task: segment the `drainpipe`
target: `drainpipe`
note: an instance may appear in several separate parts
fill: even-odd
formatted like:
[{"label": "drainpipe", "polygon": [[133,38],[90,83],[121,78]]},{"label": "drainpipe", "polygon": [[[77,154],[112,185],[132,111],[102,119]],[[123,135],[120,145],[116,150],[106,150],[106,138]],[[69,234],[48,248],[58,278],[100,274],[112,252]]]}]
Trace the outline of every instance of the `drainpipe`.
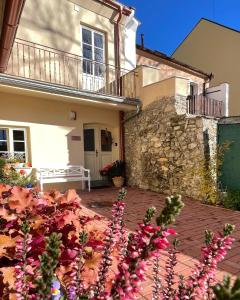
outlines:
[{"label": "drainpipe", "polygon": [[120,41],[120,23],[123,14],[129,17],[132,13],[132,9],[117,3],[115,1],[111,0],[99,0],[97,1],[103,3],[106,5],[118,11],[118,16],[117,20],[115,24],[115,46],[116,44],[115,51],[115,57],[116,75],[117,89],[118,95],[122,95],[121,76],[121,60]]},{"label": "drainpipe", "polygon": [[214,76],[212,72],[208,77],[208,78],[205,82],[204,80],[203,87],[203,96],[206,96],[206,83],[208,83],[212,80]]},{"label": "drainpipe", "polygon": [[119,13],[118,18],[115,25],[115,41],[116,49],[115,53],[116,53],[115,57],[116,75],[117,85],[117,89],[118,95],[120,95],[122,94],[120,82],[121,75],[120,73],[121,63],[121,59],[120,42],[120,22],[122,18],[123,10],[122,11],[122,6],[119,5],[119,10],[118,8]]},{"label": "drainpipe", "polygon": [[125,136],[124,138],[125,133],[124,128],[124,124],[128,121],[134,118],[139,115],[142,109],[142,103],[137,105],[137,109],[135,113],[129,117],[125,119],[124,116],[124,112],[122,111],[119,112],[119,119],[120,123],[119,125],[120,131],[119,129],[120,139],[120,156],[121,160],[125,160]]},{"label": "drainpipe", "polygon": [[0,71],[1,73],[5,71],[7,67],[8,62],[13,45],[17,30],[20,20],[21,15],[25,2],[25,0],[7,0],[5,6],[4,17],[2,27],[2,34],[0,42]]},{"label": "drainpipe", "polygon": [[123,111],[119,111],[119,123],[120,121],[119,128],[119,133],[120,149],[120,159],[124,161],[125,161],[125,139],[124,134],[125,136],[124,127],[124,113]]}]

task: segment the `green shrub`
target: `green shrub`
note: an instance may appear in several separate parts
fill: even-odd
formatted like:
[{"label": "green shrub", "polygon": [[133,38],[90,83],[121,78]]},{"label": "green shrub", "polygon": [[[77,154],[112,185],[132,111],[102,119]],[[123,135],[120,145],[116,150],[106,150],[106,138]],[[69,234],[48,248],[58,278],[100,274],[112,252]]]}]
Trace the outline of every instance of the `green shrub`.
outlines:
[{"label": "green shrub", "polygon": [[239,210],[240,212],[240,190],[229,190],[223,198],[222,201],[222,205],[226,208],[235,210]]},{"label": "green shrub", "polygon": [[108,174],[109,178],[111,179],[115,177],[121,176],[124,177],[125,171],[125,162],[120,160],[116,160],[118,161],[115,161],[109,169]]},{"label": "green shrub", "polygon": [[6,160],[0,157],[0,181],[1,179],[4,175],[4,168],[6,164]]}]

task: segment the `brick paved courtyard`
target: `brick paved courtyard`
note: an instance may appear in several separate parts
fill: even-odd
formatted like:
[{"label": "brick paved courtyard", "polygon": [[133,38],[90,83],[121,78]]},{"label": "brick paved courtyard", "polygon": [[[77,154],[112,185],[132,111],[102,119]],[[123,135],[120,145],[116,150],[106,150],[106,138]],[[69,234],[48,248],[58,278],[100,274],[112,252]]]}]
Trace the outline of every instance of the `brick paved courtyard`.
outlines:
[{"label": "brick paved courtyard", "polygon": [[[240,212],[236,212],[221,208],[204,205],[195,200],[186,198],[184,199],[185,206],[181,214],[178,218],[174,226],[173,226],[179,235],[178,239],[182,242],[179,247],[180,252],[178,256],[178,264],[176,271],[180,274],[186,275],[190,274],[191,270],[200,254],[200,249],[203,244],[204,238],[204,233],[205,229],[210,229],[216,231],[221,229],[225,223],[230,223],[236,225],[234,236],[236,239],[232,249],[227,256],[225,260],[221,263],[218,274],[218,278],[223,278],[224,273],[229,273],[232,275],[240,275]],[[143,216],[147,208],[151,206],[155,206],[159,212],[163,208],[165,200],[165,196],[153,192],[140,190],[135,188],[128,188],[128,192],[126,200],[125,222],[129,230],[136,229],[137,223],[141,222]],[[107,218],[111,216],[111,205],[117,196],[118,190],[113,188],[108,188],[104,189],[95,189],[88,193],[87,191],[79,192],[83,205],[87,208],[106,217]],[[138,299],[151,299],[151,290],[152,280],[151,273],[149,273],[148,280],[144,285],[143,292]],[[167,260],[164,252],[162,258],[162,263]]]}]

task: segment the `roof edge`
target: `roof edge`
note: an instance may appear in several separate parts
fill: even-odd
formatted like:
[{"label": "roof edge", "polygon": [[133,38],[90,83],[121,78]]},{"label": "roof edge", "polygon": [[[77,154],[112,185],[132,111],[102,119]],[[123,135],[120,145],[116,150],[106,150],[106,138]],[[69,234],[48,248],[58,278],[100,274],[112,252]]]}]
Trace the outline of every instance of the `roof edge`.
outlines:
[{"label": "roof edge", "polygon": [[97,102],[106,103],[119,104],[123,104],[134,107],[136,107],[142,102],[138,99],[134,99],[125,97],[115,96],[108,95],[95,93],[88,91],[83,91],[77,90],[71,87],[62,86],[57,84],[50,84],[45,82],[34,80],[19,77],[5,74],[0,72],[0,85],[5,85],[33,90],[41,92],[46,92],[52,94],[63,96],[69,96],[71,97],[95,100]]},{"label": "roof edge", "polygon": [[195,73],[202,75],[200,76],[206,78],[211,79],[213,76],[212,72],[211,74],[210,74],[203,71],[190,65],[189,65],[178,60],[159,51],[153,50],[150,49],[145,47],[143,48],[141,45],[137,44],[136,46],[138,50],[141,50],[156,56],[173,64],[180,66],[185,69],[186,69],[191,72],[197,74]]},{"label": "roof edge", "polygon": [[224,28],[235,32],[238,33],[240,33],[240,31],[236,29],[230,27],[217,22],[209,19],[207,18],[201,18],[194,26],[191,30],[180,43],[177,47],[173,52],[171,55],[172,57],[176,52],[188,38],[201,22],[204,21],[208,22],[213,24]]},{"label": "roof edge", "polygon": [[171,58],[181,46],[188,38],[200,23],[200,22],[204,20],[204,18],[201,18],[193,27],[190,31],[180,43],[177,47],[173,52],[171,55]]},{"label": "roof edge", "polygon": [[131,7],[129,7],[119,2],[118,2],[111,0],[94,0],[102,4],[110,7],[116,10],[118,10],[120,5],[122,8],[122,13],[126,15],[127,16],[131,15],[131,14],[134,9]]},{"label": "roof edge", "polygon": [[0,43],[0,72],[4,72],[6,70],[8,61],[10,56],[10,53],[12,49],[18,26],[25,2],[25,0],[10,0],[6,2],[5,6],[3,22],[2,27],[2,33]]}]

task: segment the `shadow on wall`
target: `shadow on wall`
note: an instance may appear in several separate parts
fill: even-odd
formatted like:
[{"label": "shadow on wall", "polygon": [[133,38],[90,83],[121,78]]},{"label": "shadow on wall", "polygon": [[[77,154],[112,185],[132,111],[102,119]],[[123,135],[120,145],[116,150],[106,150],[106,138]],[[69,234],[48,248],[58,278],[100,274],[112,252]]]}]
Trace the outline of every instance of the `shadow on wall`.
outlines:
[{"label": "shadow on wall", "polygon": [[[42,0],[36,0],[31,2],[31,6],[26,5],[29,3],[25,4],[24,12],[20,26],[27,28],[25,29],[31,28],[37,32],[41,30],[48,34],[50,38],[52,46],[58,49],[65,49],[66,51],[72,49],[72,44],[78,44],[79,42],[73,35],[74,22],[71,14],[70,10],[66,9],[66,1],[62,0],[58,1],[57,6],[55,1],[44,2],[48,5],[43,5]],[[56,7],[60,13],[56,14]],[[62,26],[64,26],[64,30],[61,30]],[[58,27],[56,23],[56,22],[58,22]],[[27,41],[28,39],[27,35],[26,37]],[[31,41],[30,36],[29,39]]]},{"label": "shadow on wall", "polygon": [[67,140],[68,158],[68,164],[71,165],[83,165],[84,167],[84,144],[83,127],[79,128],[79,127],[70,131],[66,136]]},{"label": "shadow on wall", "polygon": [[[8,70],[12,75],[21,76],[29,78],[71,86],[77,88],[81,87],[82,61],[78,56],[82,56],[80,33],[80,23],[83,13],[74,11],[74,3],[64,0],[53,0],[49,1],[45,0],[27,0],[18,32],[18,38],[23,38],[30,42],[39,44],[47,47],[36,46],[38,51],[34,51],[32,45],[29,46],[20,45],[14,47]],[[103,22],[103,17],[96,14],[91,14],[89,26],[94,26],[98,30],[106,33],[106,56],[106,64],[115,65],[114,29],[113,25],[109,31],[109,21]],[[110,79],[115,76],[115,70],[108,69],[108,75]],[[111,24],[114,24],[114,20],[116,16],[116,12],[109,15]],[[48,46],[60,50],[58,51],[49,49]],[[25,55],[26,64],[21,58]],[[70,53],[65,55],[62,51]],[[20,71],[19,68],[19,56],[20,58]],[[86,15],[83,20],[87,20]]]},{"label": "shadow on wall", "polygon": [[[51,43],[51,47],[71,53],[71,49],[76,46],[80,49],[80,15],[74,10],[74,4],[65,0],[53,0],[49,1],[41,0],[33,0],[30,7],[26,3],[20,26],[27,31],[24,32],[27,40],[32,41],[28,29],[30,28],[38,34],[38,39],[40,36],[40,41],[33,41],[41,44],[41,38],[40,34],[44,37],[39,31],[40,30],[44,32],[49,38]],[[107,41],[114,41],[114,29],[110,33],[108,27],[104,24],[98,15],[94,14],[95,18],[90,21],[94,24],[97,29],[101,23],[99,30],[107,33]],[[112,13],[111,20],[115,19],[116,13]],[[79,30],[75,30],[78,25]],[[112,25],[113,21],[111,21]]]}]

